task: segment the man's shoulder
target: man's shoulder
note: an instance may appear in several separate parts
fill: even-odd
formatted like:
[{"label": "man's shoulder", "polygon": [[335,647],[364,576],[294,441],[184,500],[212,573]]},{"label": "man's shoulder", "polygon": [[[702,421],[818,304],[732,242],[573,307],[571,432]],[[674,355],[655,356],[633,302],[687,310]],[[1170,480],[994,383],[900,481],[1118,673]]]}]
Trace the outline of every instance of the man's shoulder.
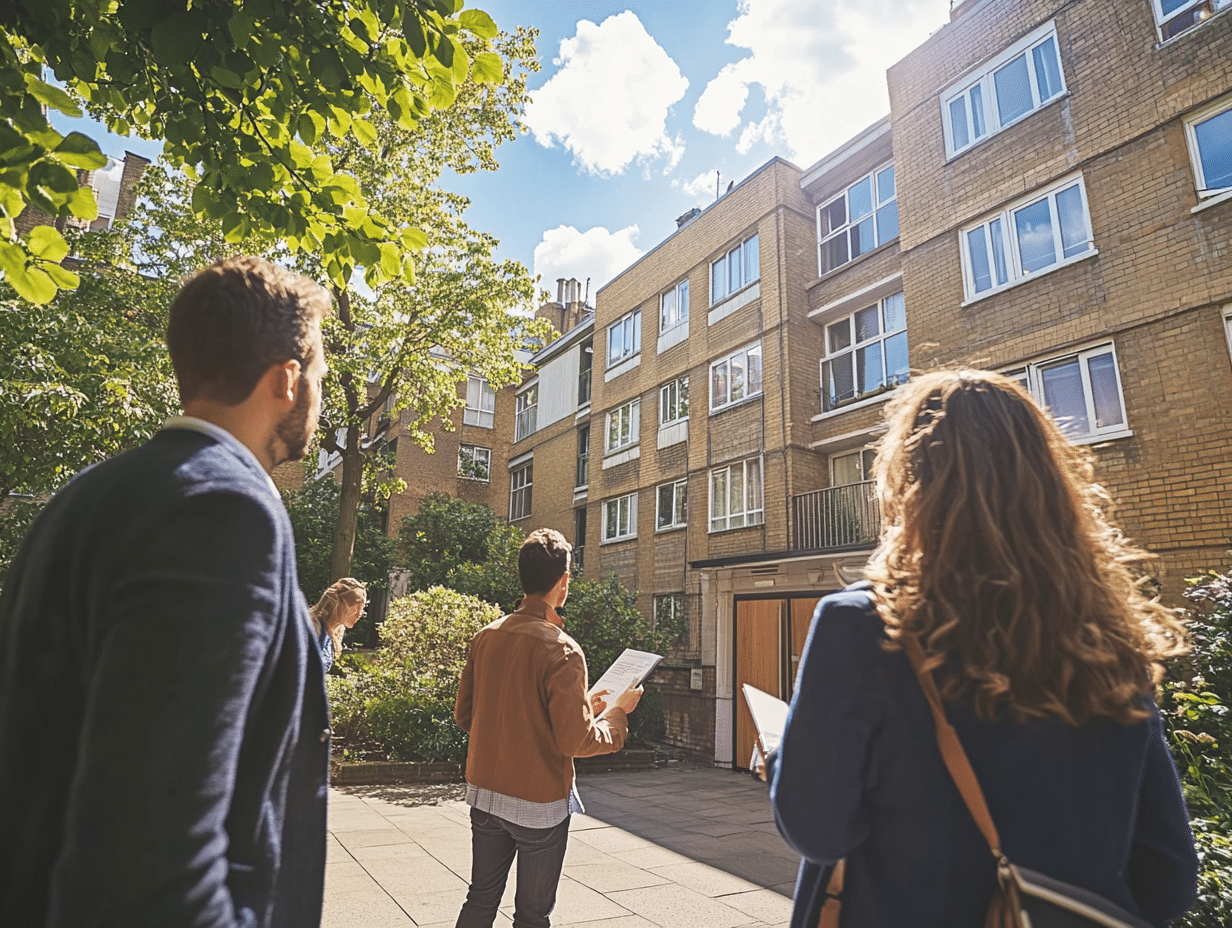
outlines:
[{"label": "man's shoulder", "polygon": [[474,637],[476,642],[484,638],[501,639],[512,641],[516,639],[533,641],[536,649],[544,652],[566,656],[573,653],[582,654],[581,646],[564,630],[547,622],[532,622],[518,621],[514,614],[503,616],[479,630]]}]

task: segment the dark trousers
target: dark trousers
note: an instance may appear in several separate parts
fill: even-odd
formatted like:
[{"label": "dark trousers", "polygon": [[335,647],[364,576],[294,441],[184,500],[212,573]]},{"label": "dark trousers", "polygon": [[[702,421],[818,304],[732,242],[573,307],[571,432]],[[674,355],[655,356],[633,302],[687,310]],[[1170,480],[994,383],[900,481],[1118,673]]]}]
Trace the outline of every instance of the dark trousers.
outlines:
[{"label": "dark trousers", "polygon": [[569,818],[552,828],[540,829],[523,827],[472,807],[470,812],[472,831],[472,875],[467,897],[456,923],[456,928],[491,928],[497,914],[511,865],[516,854],[518,859],[517,884],[515,899],[514,928],[548,928],[554,906],[568,838]]}]

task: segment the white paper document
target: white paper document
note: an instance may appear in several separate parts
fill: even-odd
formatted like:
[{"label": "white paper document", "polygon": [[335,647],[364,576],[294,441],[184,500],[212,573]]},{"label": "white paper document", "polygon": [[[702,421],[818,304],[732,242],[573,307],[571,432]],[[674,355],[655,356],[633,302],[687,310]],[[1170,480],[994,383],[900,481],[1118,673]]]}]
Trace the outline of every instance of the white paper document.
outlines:
[{"label": "white paper document", "polygon": [[607,689],[608,693],[604,698],[609,708],[614,704],[616,699],[628,690],[641,685],[663,659],[661,655],[627,648],[593,685],[590,690],[590,696]]},{"label": "white paper document", "polygon": [[767,755],[779,746],[786,723],[789,709],[788,703],[747,683],[742,685],[742,692],[751,714],[761,747]]}]

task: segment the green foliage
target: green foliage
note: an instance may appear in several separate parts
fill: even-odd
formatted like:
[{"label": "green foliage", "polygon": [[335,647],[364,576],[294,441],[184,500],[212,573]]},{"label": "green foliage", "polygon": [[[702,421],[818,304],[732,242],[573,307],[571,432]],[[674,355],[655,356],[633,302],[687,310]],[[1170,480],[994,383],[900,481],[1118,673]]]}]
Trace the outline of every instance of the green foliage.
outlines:
[{"label": "green foliage", "polygon": [[372,737],[367,710],[370,703],[397,696],[403,692],[404,681],[400,673],[370,664],[361,670],[350,671],[346,677],[330,675],[325,678],[330,708],[331,728],[339,738],[351,740],[365,740]]},{"label": "green foliage", "polygon": [[40,502],[27,498],[11,497],[0,503],[0,590],[2,590],[9,567],[16,556],[21,544],[43,506]]},{"label": "green foliage", "polygon": [[[489,46],[498,31],[489,16],[478,10],[461,11],[462,0],[353,0],[324,4],[315,0],[183,5],[124,0],[19,0],[0,9],[0,249],[0,270],[24,299],[43,304],[76,282],[57,266],[65,248],[55,229],[17,241],[13,222],[27,204],[58,217],[94,218],[97,207],[91,192],[79,190],[74,168],[99,168],[106,162],[96,143],[77,132],[65,137],[50,127],[42,106],[81,116],[79,102],[117,134],[162,139],[168,160],[194,174],[191,211],[218,224],[232,242],[251,236],[287,242],[292,251],[318,255],[324,272],[338,286],[346,286],[356,266],[364,266],[371,282],[411,276],[408,253],[424,246],[426,236],[399,213],[383,210],[362,193],[339,150],[348,144],[379,149],[378,123],[382,118],[405,132],[460,98],[464,86],[485,87],[506,80],[503,57]],[[42,80],[47,66],[68,92]]]},{"label": "green foliage", "polygon": [[497,519],[487,539],[484,556],[480,561],[460,563],[448,575],[447,586],[497,605],[503,613],[511,612],[522,594],[517,570],[518,552],[525,537],[520,529],[501,519]]},{"label": "green foliage", "polygon": [[1163,687],[1160,705],[1168,725],[1171,750],[1179,768],[1201,862],[1198,903],[1178,924],[1187,928],[1221,928],[1232,923],[1232,711],[1232,577],[1232,573],[1210,572],[1192,582],[1185,595],[1200,608],[1190,614],[1188,628],[1193,649],[1182,667],[1174,667]]},{"label": "green foliage", "polygon": [[413,693],[379,698],[369,702],[367,710],[371,737],[383,746],[392,760],[408,760],[464,762],[467,748],[467,735],[457,725],[453,716],[453,699],[421,693]]},{"label": "green foliage", "polygon": [[433,492],[423,499],[416,514],[404,517],[398,533],[398,563],[409,573],[408,580],[411,589],[424,590],[431,586],[444,584],[451,570],[463,562],[480,562],[486,557],[488,540],[496,524],[496,515],[489,506],[457,499],[440,492]]},{"label": "green foliage", "polygon": [[450,701],[455,697],[471,641],[479,629],[501,617],[501,612],[496,606],[444,587],[437,586],[392,601],[380,631],[382,647],[378,661],[385,667],[401,671],[405,679],[419,690]]}]

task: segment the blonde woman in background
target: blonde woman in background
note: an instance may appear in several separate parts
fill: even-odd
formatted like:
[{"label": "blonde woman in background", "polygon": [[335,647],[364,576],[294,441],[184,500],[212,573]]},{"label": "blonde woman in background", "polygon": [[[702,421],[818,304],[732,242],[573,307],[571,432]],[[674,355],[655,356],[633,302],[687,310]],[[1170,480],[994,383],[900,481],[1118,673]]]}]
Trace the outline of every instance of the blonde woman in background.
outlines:
[{"label": "blonde woman in background", "polygon": [[366,590],[363,583],[351,577],[345,577],[336,581],[328,587],[310,613],[317,635],[321,656],[326,672],[330,670],[336,658],[342,652],[344,631],[353,627],[366,611]]}]

